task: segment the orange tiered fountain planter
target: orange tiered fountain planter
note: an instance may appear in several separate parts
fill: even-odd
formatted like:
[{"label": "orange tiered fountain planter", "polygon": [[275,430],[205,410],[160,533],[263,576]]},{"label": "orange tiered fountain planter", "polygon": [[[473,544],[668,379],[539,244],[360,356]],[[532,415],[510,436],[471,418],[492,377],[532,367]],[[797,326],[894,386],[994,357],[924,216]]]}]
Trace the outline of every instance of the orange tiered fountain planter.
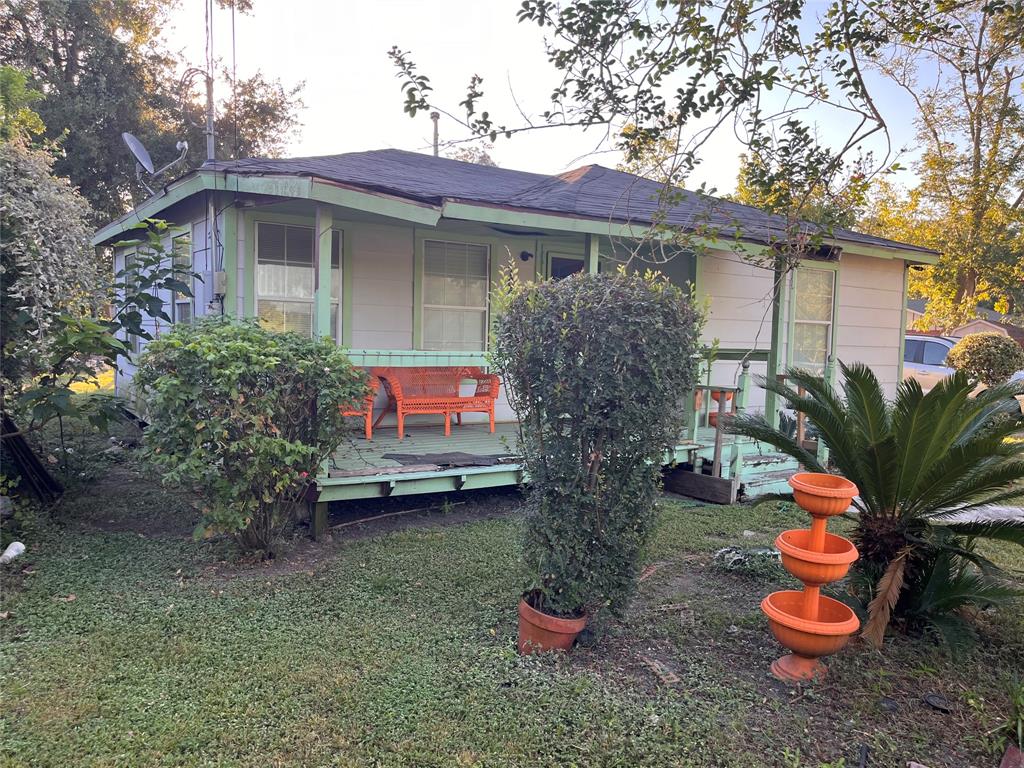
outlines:
[{"label": "orange tiered fountain planter", "polygon": [[773,662],[770,670],[777,679],[789,681],[807,680],[823,677],[828,668],[817,659],[839,651],[860,625],[852,609],[839,601],[820,595],[820,586],[843,578],[859,554],[850,540],[826,532],[827,518],[844,513],[859,491],[853,483],[840,476],[817,473],[798,473],[789,479],[797,504],[812,516],[811,529],[786,530],[778,536],[775,543],[785,568],[805,585],[803,591],[789,590],[772,593],[763,600],[761,607],[777,640],[793,652]]}]

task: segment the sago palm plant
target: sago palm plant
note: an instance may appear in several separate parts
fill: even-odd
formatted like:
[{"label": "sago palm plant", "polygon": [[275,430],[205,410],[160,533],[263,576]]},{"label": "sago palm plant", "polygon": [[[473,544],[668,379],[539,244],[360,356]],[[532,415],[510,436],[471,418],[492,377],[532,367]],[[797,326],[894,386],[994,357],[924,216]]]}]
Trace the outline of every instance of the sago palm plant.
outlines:
[{"label": "sago palm plant", "polygon": [[[804,413],[828,448],[833,469],[856,483],[861,495],[854,501],[856,526],[853,536],[861,555],[851,581],[869,607],[864,637],[879,646],[893,614],[911,623],[930,623],[947,635],[960,608],[1006,600],[1018,594],[998,568],[975,549],[975,540],[984,537],[1024,544],[1024,519],[990,521],[967,513],[1024,495],[1024,442],[1006,439],[1022,428],[1020,408],[1013,396],[1021,393],[1020,387],[1005,384],[971,398],[972,385],[962,373],[946,378],[925,395],[917,381],[903,381],[894,400],[888,402],[874,373],[863,364],[841,365],[844,380],[841,393],[822,378],[803,371],[790,371],[788,382],[761,380],[762,387],[779,395],[791,410]],[[788,434],[772,427],[761,415],[748,414],[733,419],[730,431],[770,444],[795,459],[810,471],[830,471]]]}]

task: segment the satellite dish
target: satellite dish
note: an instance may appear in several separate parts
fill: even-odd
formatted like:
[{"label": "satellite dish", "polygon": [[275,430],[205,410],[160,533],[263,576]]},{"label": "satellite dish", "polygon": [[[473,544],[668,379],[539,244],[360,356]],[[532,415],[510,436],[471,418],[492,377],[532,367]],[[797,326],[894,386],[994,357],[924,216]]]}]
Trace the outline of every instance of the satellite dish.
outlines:
[{"label": "satellite dish", "polygon": [[143,144],[133,135],[127,132],[123,132],[121,137],[140,166],[150,174],[154,174],[154,166],[151,157]]},{"label": "satellite dish", "polygon": [[143,170],[150,175],[150,182],[158,176],[184,160],[188,150],[188,144],[184,141],[176,142],[176,149],[180,152],[179,156],[158,170],[154,170],[154,164],[145,146],[132,133],[122,132],[122,139],[135,159],[136,163],[136,177],[140,184],[153,196],[154,190],[143,180],[142,174]]}]

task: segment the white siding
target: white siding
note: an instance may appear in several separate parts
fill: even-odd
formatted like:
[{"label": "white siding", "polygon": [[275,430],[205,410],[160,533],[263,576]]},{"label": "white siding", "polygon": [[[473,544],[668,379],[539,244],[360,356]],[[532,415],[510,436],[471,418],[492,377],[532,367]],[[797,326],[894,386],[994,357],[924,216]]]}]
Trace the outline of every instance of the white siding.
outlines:
[{"label": "white siding", "polygon": [[352,349],[413,349],[413,300],[414,232],[412,227],[373,225],[368,224],[346,229],[344,246],[351,256],[352,274]]},{"label": "white siding", "polygon": [[[701,339],[709,345],[716,337],[722,349],[769,349],[772,341],[772,297],[774,272],[747,262],[732,253],[712,251],[702,258],[702,292],[709,302],[708,318]],[[719,361],[713,365],[711,383],[736,385],[740,371],[740,363],[733,361]],[[751,390],[748,407],[758,409],[764,406],[764,391],[758,386]],[[765,375],[768,367],[762,362],[753,362],[750,367],[751,375]]]},{"label": "white siding", "polygon": [[835,356],[844,363],[861,362],[871,367],[882,384],[888,396],[893,396],[898,386],[902,309],[905,298],[903,294],[903,261],[881,259],[847,253],[841,256],[839,275],[837,329]]}]

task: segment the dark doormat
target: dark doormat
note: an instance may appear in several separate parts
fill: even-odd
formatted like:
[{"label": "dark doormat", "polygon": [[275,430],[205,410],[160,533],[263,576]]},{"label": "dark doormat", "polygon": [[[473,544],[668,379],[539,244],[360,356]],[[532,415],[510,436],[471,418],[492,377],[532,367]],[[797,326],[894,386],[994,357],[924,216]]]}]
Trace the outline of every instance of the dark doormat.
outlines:
[{"label": "dark doormat", "polygon": [[479,466],[495,466],[508,456],[501,454],[484,456],[455,451],[454,452],[423,454],[406,454],[394,453],[384,454],[382,458],[393,460],[405,465],[416,464],[431,464],[436,465],[440,468],[468,467]]}]

